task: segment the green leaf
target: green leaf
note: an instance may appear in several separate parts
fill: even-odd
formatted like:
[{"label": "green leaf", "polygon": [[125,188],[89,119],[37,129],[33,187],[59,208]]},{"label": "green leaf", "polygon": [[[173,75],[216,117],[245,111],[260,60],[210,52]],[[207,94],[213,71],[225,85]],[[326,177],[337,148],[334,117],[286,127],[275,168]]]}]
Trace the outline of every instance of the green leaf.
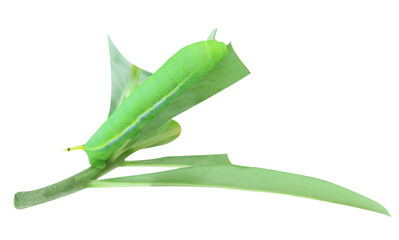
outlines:
[{"label": "green leaf", "polygon": [[214,40],[217,32],[217,28],[215,28],[210,34],[207,40]]},{"label": "green leaf", "polygon": [[175,121],[174,120],[170,120],[163,126],[155,131],[150,135],[134,145],[133,147],[137,150],[141,149],[154,147],[166,144],[173,141],[174,140],[179,136],[181,132],[181,128],[179,124]]},{"label": "green leaf", "polygon": [[169,121],[158,129],[154,131],[149,135],[143,139],[137,142],[128,141],[122,146],[113,154],[112,159],[121,157],[122,155],[126,157],[135,152],[142,149],[149,148],[162,145],[169,143],[173,141],[180,135],[181,131],[181,127],[177,122],[173,120],[169,120]]},{"label": "green leaf", "polygon": [[164,157],[155,159],[145,160],[126,161],[120,166],[137,166],[141,167],[146,166],[173,167],[186,167],[191,166],[210,165],[231,164],[227,154],[217,154],[213,155],[207,155],[185,156],[176,156]]},{"label": "green leaf", "polygon": [[213,165],[209,166],[201,166],[182,168],[168,171],[132,176],[91,181],[88,187],[114,187],[137,186],[184,186],[207,187],[215,187],[256,191],[277,193],[314,199],[360,208],[384,214],[389,216],[388,211],[382,206],[376,202],[368,198],[357,193],[332,183],[318,179],[301,175],[271,170],[252,167],[246,167],[234,165]]},{"label": "green leaf", "polygon": [[108,35],[109,50],[111,65],[112,92],[111,97],[111,103],[109,113],[109,117],[116,109],[133,90],[139,85],[147,78],[152,74],[130,63],[120,52],[116,47]]}]

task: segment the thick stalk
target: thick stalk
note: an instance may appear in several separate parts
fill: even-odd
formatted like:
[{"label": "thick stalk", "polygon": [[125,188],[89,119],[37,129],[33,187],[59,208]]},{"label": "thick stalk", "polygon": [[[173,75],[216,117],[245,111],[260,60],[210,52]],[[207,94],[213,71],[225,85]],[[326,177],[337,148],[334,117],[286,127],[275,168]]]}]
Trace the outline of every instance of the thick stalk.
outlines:
[{"label": "thick stalk", "polygon": [[63,197],[81,190],[87,187],[88,183],[92,180],[98,179],[100,177],[119,166],[127,156],[123,155],[108,163],[103,169],[99,169],[92,167],[90,167],[68,178],[61,181],[45,187],[36,190],[20,192],[16,193],[14,197],[14,205],[17,209],[21,209],[26,208],[50,201],[59,198]]}]

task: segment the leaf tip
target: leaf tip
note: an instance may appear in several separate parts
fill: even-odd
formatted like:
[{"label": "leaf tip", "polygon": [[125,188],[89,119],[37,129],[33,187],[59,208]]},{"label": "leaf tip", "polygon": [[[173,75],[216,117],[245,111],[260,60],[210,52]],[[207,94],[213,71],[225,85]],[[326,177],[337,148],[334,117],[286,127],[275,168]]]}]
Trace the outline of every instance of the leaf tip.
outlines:
[{"label": "leaf tip", "polygon": [[387,209],[382,206],[381,207],[381,211],[378,212],[382,214],[383,214],[389,217],[391,217],[391,216]]}]

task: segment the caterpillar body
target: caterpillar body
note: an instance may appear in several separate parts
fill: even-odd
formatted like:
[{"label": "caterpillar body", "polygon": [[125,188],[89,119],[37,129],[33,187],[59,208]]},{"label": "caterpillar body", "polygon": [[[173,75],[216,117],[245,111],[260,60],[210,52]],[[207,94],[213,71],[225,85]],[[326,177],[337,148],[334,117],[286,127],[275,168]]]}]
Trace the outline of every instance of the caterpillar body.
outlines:
[{"label": "caterpillar body", "polygon": [[67,150],[83,149],[89,157],[89,161],[92,166],[99,168],[103,168],[110,156],[128,140],[137,136],[141,128],[147,121],[155,116],[157,112],[161,109],[197,80],[206,74],[222,59],[227,55],[227,47],[223,42],[219,42],[215,40],[208,40],[195,43],[187,46],[183,48],[170,58],[159,69],[136,88],[110,116],[93,135],[86,144]]}]

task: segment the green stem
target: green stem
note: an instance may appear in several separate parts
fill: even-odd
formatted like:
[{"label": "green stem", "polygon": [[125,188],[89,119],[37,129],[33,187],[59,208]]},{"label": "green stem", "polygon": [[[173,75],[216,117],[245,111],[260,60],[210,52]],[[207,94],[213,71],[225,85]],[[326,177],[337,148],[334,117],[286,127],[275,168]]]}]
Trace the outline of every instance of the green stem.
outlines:
[{"label": "green stem", "polygon": [[15,208],[20,209],[27,208],[33,206],[63,197],[81,190],[87,188],[88,183],[93,180],[95,180],[112,170],[121,165],[123,161],[127,156],[125,155],[114,160],[109,162],[103,169],[99,169],[92,167],[90,167],[66,179],[48,186],[35,190],[29,191],[19,192],[15,194],[14,199],[14,204]]}]

